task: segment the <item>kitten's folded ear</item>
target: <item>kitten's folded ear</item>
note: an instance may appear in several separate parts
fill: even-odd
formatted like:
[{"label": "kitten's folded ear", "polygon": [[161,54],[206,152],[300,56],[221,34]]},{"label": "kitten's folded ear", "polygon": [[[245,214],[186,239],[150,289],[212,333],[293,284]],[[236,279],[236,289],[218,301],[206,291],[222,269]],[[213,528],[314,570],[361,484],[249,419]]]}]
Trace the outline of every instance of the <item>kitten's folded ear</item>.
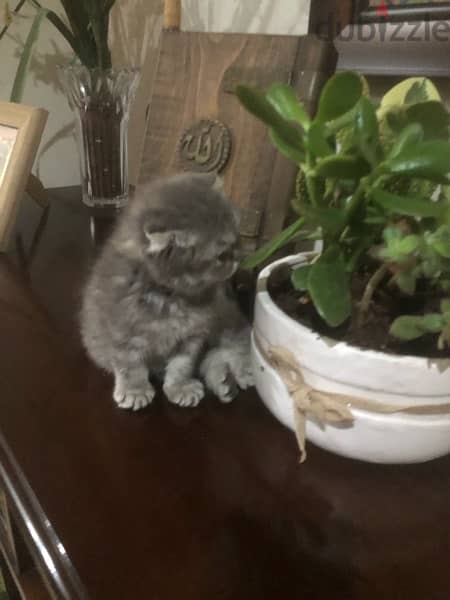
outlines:
[{"label": "kitten's folded ear", "polygon": [[158,254],[170,247],[176,246],[180,248],[187,248],[195,245],[195,239],[192,233],[177,230],[160,232],[162,231],[152,231],[145,227],[144,232],[149,243],[147,249],[147,253],[152,254]]},{"label": "kitten's folded ear", "polygon": [[212,184],[212,188],[217,191],[222,192],[224,191],[224,182],[223,178],[218,175],[215,175],[215,178]]},{"label": "kitten's folded ear", "polygon": [[223,191],[224,183],[223,179],[215,171],[210,173],[192,173],[191,177],[201,182],[217,191]]}]

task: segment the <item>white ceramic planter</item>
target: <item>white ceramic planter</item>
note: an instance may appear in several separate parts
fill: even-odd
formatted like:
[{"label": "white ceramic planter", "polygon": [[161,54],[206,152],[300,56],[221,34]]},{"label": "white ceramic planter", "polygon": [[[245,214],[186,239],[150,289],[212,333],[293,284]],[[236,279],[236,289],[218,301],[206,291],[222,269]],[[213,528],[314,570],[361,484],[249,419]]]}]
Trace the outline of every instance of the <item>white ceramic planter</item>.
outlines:
[{"label": "white ceramic planter", "polygon": [[[299,265],[308,261],[310,255],[298,255],[285,258],[272,264],[262,271],[259,277],[255,308],[254,333],[263,346],[281,346],[291,350],[300,366],[305,382],[318,391],[349,395],[358,398],[401,406],[450,404],[450,360],[432,360],[406,356],[397,356],[361,349],[323,337],[292,319],[278,308],[268,294],[267,281],[270,273],[281,264]],[[340,455],[377,463],[412,463],[429,461],[450,452],[450,414],[440,415],[382,414],[352,409],[354,420],[352,425],[347,427],[328,425],[321,427],[313,421],[307,420],[306,437],[317,445]],[[263,401],[276,418],[289,428],[294,429],[293,407],[291,399],[278,373],[266,361],[252,339],[252,356],[257,389]]]}]

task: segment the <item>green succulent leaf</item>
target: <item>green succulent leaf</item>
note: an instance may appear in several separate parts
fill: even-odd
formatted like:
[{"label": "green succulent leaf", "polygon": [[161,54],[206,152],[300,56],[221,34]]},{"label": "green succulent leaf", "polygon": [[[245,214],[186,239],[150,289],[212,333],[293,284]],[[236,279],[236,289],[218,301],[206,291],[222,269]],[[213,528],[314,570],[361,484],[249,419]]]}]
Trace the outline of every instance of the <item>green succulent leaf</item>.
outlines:
[{"label": "green succulent leaf", "polygon": [[442,329],[445,323],[444,319],[442,314],[436,313],[431,313],[423,316],[422,319],[422,326],[426,332],[431,333],[439,333]]},{"label": "green succulent leaf", "polygon": [[443,300],[442,299],[440,306],[442,314],[443,313],[450,313],[450,298],[448,298]]},{"label": "green succulent leaf", "polygon": [[364,156],[369,163],[374,164],[378,161],[380,152],[379,141],[379,129],[377,117],[375,109],[372,103],[366,97],[362,97],[358,103],[358,107],[355,126],[358,139],[359,146]]},{"label": "green succulent leaf", "polygon": [[273,129],[269,129],[269,136],[273,144],[283,156],[291,160],[297,164],[301,164],[305,159],[305,155],[303,151],[289,143]]},{"label": "green succulent leaf", "polygon": [[445,348],[450,347],[450,327],[448,324],[447,326],[443,328],[441,335],[438,340],[438,349],[441,350],[445,350]]},{"label": "green succulent leaf", "polygon": [[341,231],[345,225],[346,219],[344,211],[340,209],[332,207],[318,207],[302,203],[299,206],[300,210],[300,214],[304,216],[308,224],[316,227],[320,227],[324,235],[326,234],[331,235]]},{"label": "green succulent leaf", "polygon": [[294,121],[301,125],[306,130],[308,129],[311,122],[311,120],[305,108],[296,95],[292,87],[286,84],[278,83],[274,83],[269,89],[266,94],[266,98],[282,118],[289,121]]},{"label": "green succulent leaf", "polygon": [[[385,113],[395,107],[403,106],[406,104],[412,104],[416,101],[439,100],[441,99],[438,91],[432,82],[426,78],[413,77],[403,80],[388,91],[381,100],[379,115],[381,119],[387,114]],[[416,82],[420,83],[420,87],[424,88],[425,94],[416,94],[419,90],[418,85],[412,90]]]},{"label": "green succulent leaf", "polygon": [[424,317],[408,316],[403,316],[398,318],[392,323],[389,331],[392,336],[405,341],[410,341],[422,337],[426,332],[422,323]]},{"label": "green succulent leaf", "polygon": [[393,242],[402,238],[402,234],[400,230],[396,227],[386,227],[383,232],[383,238],[384,240],[388,245]]},{"label": "green succulent leaf", "polygon": [[412,123],[404,128],[400,133],[389,154],[388,159],[391,159],[397,157],[404,150],[408,147],[423,141],[424,135],[424,131],[422,126],[418,123]]},{"label": "green succulent leaf", "polygon": [[318,123],[313,123],[309,129],[306,136],[306,146],[309,151],[315,156],[320,158],[328,156],[333,154],[333,149],[327,141],[325,137],[324,130],[323,126]]},{"label": "green succulent leaf", "polygon": [[332,155],[321,160],[318,164],[316,170],[317,175],[321,177],[334,178],[341,180],[358,180],[370,171],[370,167],[367,162],[360,157],[348,156]]},{"label": "green succulent leaf", "polygon": [[346,268],[345,261],[338,248],[331,248],[318,259],[312,266],[308,279],[308,290],[316,309],[319,314],[326,322],[329,326],[335,327],[340,325],[349,318],[352,306],[350,288],[350,280]]},{"label": "green succulent leaf", "polygon": [[405,262],[419,247],[422,239],[417,235],[410,234],[412,235],[403,236],[399,231],[397,237],[387,232],[395,231],[395,228],[387,228],[384,233],[384,238],[386,242],[386,247],[381,249],[379,253],[380,258],[390,261],[401,262]]},{"label": "green succulent leaf", "polygon": [[429,240],[432,247],[437,253],[446,258],[450,258],[450,226],[444,225],[437,230],[435,234],[429,237]]},{"label": "green succulent leaf", "polygon": [[[337,138],[347,138],[347,135],[355,139],[354,128],[354,124],[357,113],[358,103],[356,103],[351,110],[332,120],[325,123],[326,136],[336,135]],[[351,145],[351,139],[350,139],[346,145]]]},{"label": "green succulent leaf", "polygon": [[306,291],[308,288],[308,280],[309,276],[312,266],[310,265],[305,265],[293,270],[291,277],[291,281],[294,288],[298,291]]},{"label": "green succulent leaf", "polygon": [[357,74],[350,72],[342,72],[333,76],[325,85],[320,96],[318,110],[315,121],[323,123],[336,119],[349,111],[354,107],[361,97],[363,92],[363,86],[361,78]]},{"label": "green succulent leaf", "polygon": [[421,252],[422,256],[421,269],[423,274],[426,278],[434,280],[439,279],[441,283],[445,283],[441,276],[442,274],[442,258],[436,251],[431,244],[430,236],[425,236],[425,240],[428,246],[422,247]]},{"label": "green succulent leaf", "polygon": [[303,145],[302,136],[298,128],[292,123],[282,118],[263,92],[255,88],[244,86],[237,86],[236,91],[236,95],[246,110],[255,116],[268,126],[272,130],[276,140],[283,148],[285,153],[288,147],[294,152],[303,152]]},{"label": "green succulent leaf", "polygon": [[443,316],[437,313],[432,313],[422,316],[403,316],[396,319],[392,324],[390,330],[390,334],[402,340],[408,341],[416,339],[428,333],[435,334],[441,332],[441,331],[445,324]]},{"label": "green succulent leaf", "polygon": [[447,176],[450,172],[450,143],[440,140],[434,141],[425,141],[406,148],[396,157],[386,163],[386,168],[392,173],[409,175],[413,177],[423,177],[434,180],[449,182]]},{"label": "green succulent leaf", "polygon": [[407,121],[410,123],[420,124],[424,132],[424,139],[448,139],[449,114],[442,102],[435,100],[429,101],[407,107],[405,112]]},{"label": "green succulent leaf", "polygon": [[444,205],[439,203],[412,196],[402,196],[377,188],[373,190],[371,195],[375,202],[387,211],[396,214],[414,217],[431,217],[440,218],[444,213],[446,209]]},{"label": "green succulent leaf", "polygon": [[394,134],[399,135],[409,124],[406,115],[406,111],[404,107],[396,106],[387,111],[385,117],[385,122],[388,127]]},{"label": "green succulent leaf", "polygon": [[426,83],[426,79],[422,79],[424,80],[414,82],[410,89],[408,91],[405,97],[405,104],[414,104],[418,103],[425,102],[429,99],[428,96]]},{"label": "green succulent leaf", "polygon": [[400,241],[396,243],[396,248],[400,255],[409,255],[416,251],[419,246],[420,242],[420,237],[416,235],[408,235],[403,237]]},{"label": "green succulent leaf", "polygon": [[408,272],[403,272],[398,275],[395,279],[395,281],[399,288],[405,293],[409,295],[414,295],[416,288],[416,277],[412,273]]}]

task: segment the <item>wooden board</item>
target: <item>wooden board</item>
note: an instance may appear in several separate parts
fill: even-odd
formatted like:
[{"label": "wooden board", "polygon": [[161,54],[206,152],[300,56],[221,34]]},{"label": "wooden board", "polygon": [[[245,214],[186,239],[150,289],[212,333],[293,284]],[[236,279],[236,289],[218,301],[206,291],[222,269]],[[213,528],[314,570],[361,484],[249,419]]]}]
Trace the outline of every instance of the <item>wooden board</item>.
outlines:
[{"label": "wooden board", "polygon": [[220,121],[229,131],[231,136],[231,153],[222,173],[226,191],[241,211],[241,235],[247,249],[259,245],[281,229],[286,217],[295,179],[297,168],[276,151],[269,140],[267,129],[241,107],[233,93],[235,86],[242,83],[266,87],[276,81],[291,83],[311,109],[318,90],[335,67],[337,55],[331,45],[313,36],[297,37],[260,35],[185,33],[177,31],[165,31],[162,36],[159,61],[149,109],[148,124],[139,182],[146,182],[159,175],[167,175],[185,170],[199,170],[194,156],[191,161],[180,158],[180,142],[185,131],[202,120]]}]

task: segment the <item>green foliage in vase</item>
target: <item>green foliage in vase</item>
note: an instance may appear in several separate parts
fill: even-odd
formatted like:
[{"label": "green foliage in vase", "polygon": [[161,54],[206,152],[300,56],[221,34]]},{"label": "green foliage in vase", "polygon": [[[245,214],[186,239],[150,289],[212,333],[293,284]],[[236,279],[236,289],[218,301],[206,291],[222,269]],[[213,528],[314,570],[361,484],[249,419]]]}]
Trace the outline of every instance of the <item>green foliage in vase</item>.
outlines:
[{"label": "green foliage in vase", "polygon": [[[449,115],[432,83],[426,79],[412,78],[396,86],[378,104],[371,100],[366,81],[359,74],[344,71],[331,78],[322,90],[316,114],[310,117],[290,86],[276,83],[265,91],[238,85],[236,94],[242,105],[268,127],[271,140],[281,153],[299,166],[296,195],[291,205],[299,216],[288,228],[245,260],[242,267],[249,269],[255,268],[288,243],[303,234],[323,240],[323,249],[311,265],[292,272],[292,284],[297,290],[308,293],[318,313],[329,326],[337,327],[356,314],[358,323],[363,323],[375,294],[380,287],[388,294],[395,288],[395,296],[413,297],[419,290],[441,302],[441,313],[399,317],[392,325],[391,334],[406,341],[430,332],[439,334],[439,346],[450,345],[449,321],[450,271],[450,169]],[[370,277],[361,299],[352,297],[352,281],[355,273],[369,273]]]},{"label": "green foliage in vase", "polygon": [[41,22],[46,19],[56,28],[72,49],[76,58],[85,66],[92,69],[111,69],[111,53],[108,45],[109,17],[116,0],[60,0],[61,8],[64,14],[62,18],[54,11],[47,8],[37,0],[21,0],[12,12],[7,0],[5,0],[5,26],[0,34],[0,39],[4,36],[11,22],[13,15],[19,13],[23,6],[30,5],[36,9],[36,14],[22,52],[15,78],[11,95],[11,101],[19,102],[22,98],[24,84],[33,50],[38,38]]}]

